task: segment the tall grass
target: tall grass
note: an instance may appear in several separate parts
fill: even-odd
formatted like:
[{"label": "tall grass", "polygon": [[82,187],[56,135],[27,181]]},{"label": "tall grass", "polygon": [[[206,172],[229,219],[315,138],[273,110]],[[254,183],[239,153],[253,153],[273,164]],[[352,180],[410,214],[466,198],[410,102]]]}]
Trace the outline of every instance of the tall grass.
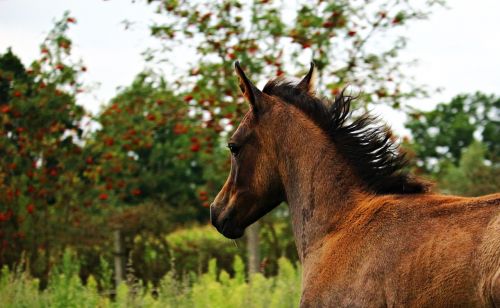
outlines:
[{"label": "tall grass", "polygon": [[[247,308],[256,307],[297,307],[299,303],[300,291],[300,271],[287,260],[283,258],[279,260],[279,272],[277,276],[271,277],[265,277],[260,274],[255,274],[250,277],[246,277],[244,264],[239,256],[235,257],[233,265],[234,275],[230,276],[226,271],[217,269],[216,259],[210,260],[207,273],[198,276],[192,273],[180,278],[175,272],[170,272],[165,275],[158,286],[146,285],[129,277],[128,281],[117,286],[115,290],[110,290],[109,273],[104,273],[99,280],[90,275],[84,284],[78,275],[79,269],[79,263],[77,259],[71,252],[67,251],[64,256],[62,263],[54,269],[50,276],[47,288],[43,291],[39,291],[39,281],[29,276],[26,272],[16,270],[10,271],[6,266],[2,270],[0,276],[0,302],[2,307],[201,307],[243,307]],[[105,272],[109,267],[105,262],[101,266]]]}]

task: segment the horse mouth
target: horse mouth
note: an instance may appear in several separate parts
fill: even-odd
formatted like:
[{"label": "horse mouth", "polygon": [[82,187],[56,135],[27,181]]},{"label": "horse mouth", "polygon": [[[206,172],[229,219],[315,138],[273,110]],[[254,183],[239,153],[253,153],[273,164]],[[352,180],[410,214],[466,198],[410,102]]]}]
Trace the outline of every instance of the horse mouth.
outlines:
[{"label": "horse mouth", "polygon": [[236,227],[229,228],[227,227],[228,225],[226,222],[222,227],[222,231],[218,231],[227,238],[232,239],[236,239],[241,238],[244,234],[244,229],[243,229]]},{"label": "horse mouth", "polygon": [[241,228],[233,225],[230,220],[226,217],[219,223],[221,224],[214,224],[214,225],[218,231],[220,233],[227,238],[232,239],[236,239],[241,238],[244,234],[244,228]]},{"label": "horse mouth", "polygon": [[210,209],[210,219],[213,225],[217,230],[220,233],[227,238],[232,239],[238,239],[244,235],[244,228],[239,227],[234,224],[234,217],[231,213],[227,214],[221,213],[220,208],[212,205]]}]

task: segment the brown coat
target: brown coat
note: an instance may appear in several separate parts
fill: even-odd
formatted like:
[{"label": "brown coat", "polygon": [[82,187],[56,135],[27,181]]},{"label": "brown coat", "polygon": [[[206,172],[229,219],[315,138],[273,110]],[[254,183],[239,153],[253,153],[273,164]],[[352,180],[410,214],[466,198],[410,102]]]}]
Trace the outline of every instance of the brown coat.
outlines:
[{"label": "brown coat", "polygon": [[302,299],[302,307],[485,307],[500,304],[500,194],[476,198],[430,195],[401,195],[374,197],[362,202],[350,212],[338,229],[317,242],[304,260],[304,291]]}]

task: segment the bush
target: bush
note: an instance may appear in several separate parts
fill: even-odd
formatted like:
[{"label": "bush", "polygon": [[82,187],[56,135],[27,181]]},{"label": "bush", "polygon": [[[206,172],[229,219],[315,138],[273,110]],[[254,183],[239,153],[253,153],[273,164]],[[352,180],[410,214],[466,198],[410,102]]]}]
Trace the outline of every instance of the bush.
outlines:
[{"label": "bush", "polygon": [[[98,283],[93,276],[89,276],[85,285],[78,275],[79,263],[74,254],[67,250],[60,265],[50,274],[48,289],[39,292],[39,280],[31,277],[24,271],[11,271],[5,266],[2,270],[0,278],[0,301],[3,307],[201,307],[295,307],[299,305],[300,291],[300,271],[289,261],[283,258],[279,260],[279,271],[277,276],[267,278],[260,274],[252,275],[248,280],[245,274],[245,266],[239,255],[234,258],[232,269],[235,275],[230,275],[227,271],[218,269],[216,259],[211,259],[208,264],[208,272],[198,276],[192,273],[180,277],[172,270],[163,277],[158,288],[154,288],[150,283],[146,285],[141,282],[124,282],[119,285],[114,292],[107,290],[99,291],[97,287]],[[114,301],[107,297],[110,293],[114,294]]]},{"label": "bush", "polygon": [[206,225],[187,229],[181,229],[167,235],[166,240],[168,244],[175,268],[178,273],[184,274],[192,271],[200,274],[207,271],[207,265],[210,259],[217,259],[220,266],[227,271],[232,271],[232,261],[235,255],[243,256],[245,252],[245,245],[227,239],[223,237],[210,225]]}]

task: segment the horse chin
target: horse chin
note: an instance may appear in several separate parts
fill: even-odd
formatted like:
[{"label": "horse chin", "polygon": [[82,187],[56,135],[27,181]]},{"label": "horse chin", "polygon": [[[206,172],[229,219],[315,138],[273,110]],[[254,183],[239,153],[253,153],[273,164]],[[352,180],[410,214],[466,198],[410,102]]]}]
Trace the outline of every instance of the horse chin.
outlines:
[{"label": "horse chin", "polygon": [[241,227],[237,225],[231,220],[226,217],[227,218],[219,219],[215,219],[211,221],[213,221],[213,225],[216,227],[217,231],[227,238],[232,239],[237,239],[243,236],[244,234],[245,227]]},{"label": "horse chin", "polygon": [[224,230],[221,232],[224,237],[231,239],[236,239],[241,238],[244,234],[244,229],[238,228],[234,228],[230,229]]},{"label": "horse chin", "polygon": [[222,226],[219,232],[226,237],[230,239],[237,239],[243,236],[245,228],[243,226],[243,228],[233,223],[235,221],[231,221],[227,219],[222,223]]}]

